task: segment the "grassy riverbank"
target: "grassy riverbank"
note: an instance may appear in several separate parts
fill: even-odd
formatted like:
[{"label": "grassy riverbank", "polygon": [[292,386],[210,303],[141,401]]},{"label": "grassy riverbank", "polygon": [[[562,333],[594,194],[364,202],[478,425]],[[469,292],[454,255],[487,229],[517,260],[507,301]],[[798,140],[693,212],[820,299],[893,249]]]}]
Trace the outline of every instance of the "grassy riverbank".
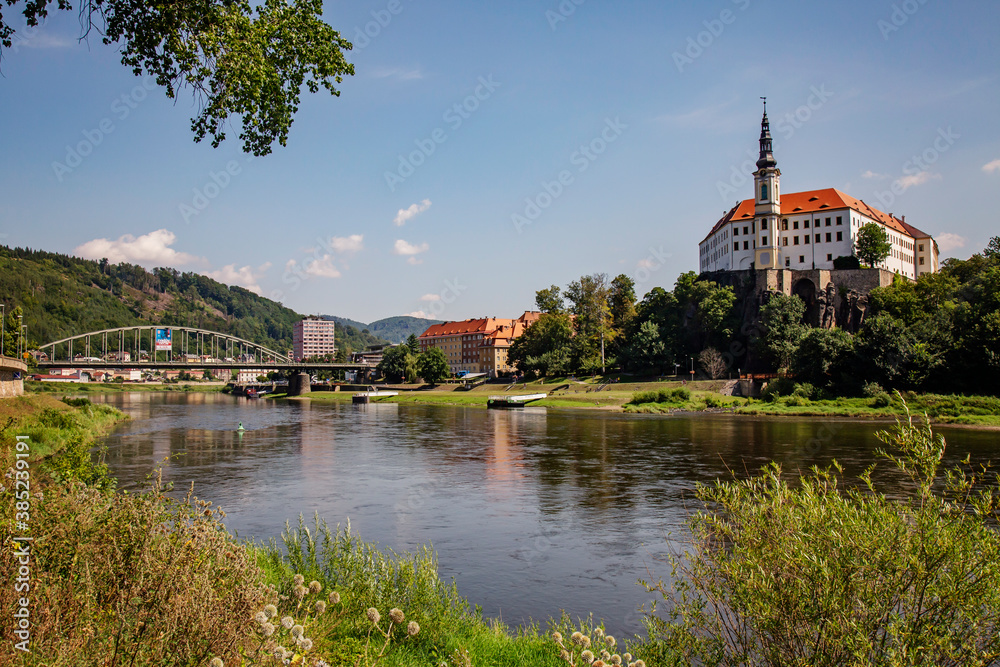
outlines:
[{"label": "grassy riverbank", "polygon": [[[18,557],[12,548],[0,550],[0,606],[11,620],[22,598],[29,601],[31,625],[26,652],[14,651],[12,664],[37,666],[122,665],[207,665],[217,656],[227,665],[308,665],[393,666],[561,665],[560,648],[547,632],[558,626],[566,636],[579,629],[564,619],[542,627],[512,628],[485,618],[438,574],[436,557],[430,549],[398,554],[380,549],[349,531],[301,523],[285,532],[281,543],[255,544],[237,540],[223,527],[224,511],[190,492],[181,500],[171,499],[168,487],[154,479],[144,493],[118,493],[103,466],[92,464],[90,452],[95,438],[126,418],[119,410],[80,399],[58,400],[45,394],[0,401],[0,456],[10,473],[0,486],[0,501],[5,509],[0,524],[3,534],[31,538],[29,589],[17,591]],[[17,439],[26,435],[30,457],[17,465]],[[15,524],[14,509],[27,512],[26,526]],[[18,496],[18,470],[29,491]],[[282,658],[275,657],[278,644],[287,649]]]},{"label": "grassy riverbank", "polygon": [[135,392],[221,392],[227,384],[223,382],[214,383],[202,382],[153,383],[76,382],[46,382],[26,380],[24,386],[26,393],[55,394],[63,395],[73,393],[112,393]]},{"label": "grassy riverbank", "polygon": [[[548,398],[529,404],[540,407],[599,409],[641,414],[668,414],[676,412],[725,412],[744,415],[837,417],[867,419],[891,419],[905,414],[902,403],[895,397],[884,395],[868,398],[849,398],[813,399],[799,395],[774,397],[768,400],[726,396],[719,393],[726,381],[668,382],[626,382],[605,384],[600,380],[577,381],[558,378],[553,380],[522,383],[511,388],[498,384],[486,384],[467,391],[453,385],[416,388],[412,386],[388,387],[400,391],[398,396],[374,400],[389,403],[485,407],[489,396],[547,393]],[[1000,428],[1000,397],[958,396],[908,393],[904,396],[914,412],[928,415],[935,423]],[[351,401],[352,392],[321,391],[289,400]],[[282,393],[269,398],[287,398]]]}]

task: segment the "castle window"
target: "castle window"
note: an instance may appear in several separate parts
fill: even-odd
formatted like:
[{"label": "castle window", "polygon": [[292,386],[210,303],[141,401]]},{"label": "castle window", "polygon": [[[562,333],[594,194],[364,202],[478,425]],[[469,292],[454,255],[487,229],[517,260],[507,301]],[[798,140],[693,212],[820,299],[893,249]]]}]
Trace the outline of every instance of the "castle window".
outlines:
[{"label": "castle window", "polygon": [[767,244],[768,237],[767,236],[763,236],[762,239],[762,245],[766,246]]},{"label": "castle window", "polygon": [[799,264],[804,263],[804,256],[799,256]]},{"label": "castle window", "polygon": [[832,254],[827,254],[827,261],[832,261]]},{"label": "castle window", "polygon": [[761,188],[761,193],[760,197],[761,201],[763,201],[767,200],[767,185],[762,183]]},{"label": "castle window", "polygon": [[743,234],[746,235],[750,232],[748,232],[748,227],[746,226],[744,226],[743,229]]},{"label": "castle window", "polygon": [[829,217],[828,216],[825,220],[825,225],[827,226],[831,226],[831,218]]},{"label": "castle window", "polygon": [[739,242],[735,242],[734,245],[734,252],[738,251],[739,249]]},{"label": "castle window", "polygon": [[785,257],[785,265],[786,267],[790,266],[790,258]]},{"label": "castle window", "polygon": [[738,236],[740,232],[739,228],[737,227],[735,228],[734,229],[734,236]]},{"label": "castle window", "polygon": [[768,222],[767,218],[762,220],[761,230],[764,231],[768,229]]},{"label": "castle window", "polygon": [[787,231],[788,229],[788,220],[786,219],[785,218],[782,222],[782,229],[783,231]]},{"label": "castle window", "polygon": [[800,240],[798,236],[795,236],[793,240],[793,245],[799,245]]},{"label": "castle window", "polygon": [[744,241],[744,245],[743,249],[746,250],[750,249],[749,248],[749,243],[748,241]]},{"label": "castle window", "polygon": [[811,221],[808,220],[804,221],[804,228],[807,228],[807,230],[810,226],[810,222]]},{"label": "castle window", "polygon": [[919,244],[918,246],[918,250],[921,252],[923,252],[924,248],[923,244]]},{"label": "castle window", "polygon": [[925,261],[925,259],[924,257],[920,257],[919,259],[919,263],[920,265],[924,265]]},{"label": "castle window", "polygon": [[794,230],[798,230],[799,228],[799,221],[795,220],[797,221],[793,221],[793,228]]},{"label": "castle window", "polygon": [[836,220],[836,224],[839,226],[842,225],[842,216],[837,216]]},{"label": "castle window", "polygon": [[815,236],[815,240],[817,243],[821,241],[821,236],[820,234],[816,234]]},{"label": "castle window", "polygon": [[782,240],[782,245],[787,246],[788,244],[788,237],[783,237]]},{"label": "castle window", "polygon": [[828,243],[832,241],[832,237],[831,233],[826,233],[826,237],[825,239]]},{"label": "castle window", "polygon": [[842,241],[843,239],[843,233],[841,232],[837,232],[837,241]]}]

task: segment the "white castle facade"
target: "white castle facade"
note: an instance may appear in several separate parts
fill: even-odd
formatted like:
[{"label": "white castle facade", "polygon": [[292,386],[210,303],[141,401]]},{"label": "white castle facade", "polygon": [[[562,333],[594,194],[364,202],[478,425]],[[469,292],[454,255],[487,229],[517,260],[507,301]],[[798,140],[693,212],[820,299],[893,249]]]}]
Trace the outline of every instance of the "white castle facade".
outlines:
[{"label": "white castle facade", "polygon": [[754,175],[755,197],[739,203],[723,216],[699,245],[700,272],[731,271],[755,269],[831,270],[837,257],[853,255],[857,233],[865,224],[874,223],[885,229],[892,245],[891,253],[878,267],[914,280],[924,273],[936,272],[939,267],[938,246],[932,237],[895,216],[883,212],[834,188],[784,194],[780,190],[780,173],[772,151],[772,141],[765,105],[760,140],[760,155]]}]

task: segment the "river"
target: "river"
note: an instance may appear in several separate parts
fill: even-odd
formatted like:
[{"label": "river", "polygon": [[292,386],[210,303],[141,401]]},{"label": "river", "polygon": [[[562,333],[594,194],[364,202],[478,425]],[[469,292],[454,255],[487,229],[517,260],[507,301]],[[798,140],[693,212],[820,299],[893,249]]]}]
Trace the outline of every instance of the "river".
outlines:
[{"label": "river", "polygon": [[[361,537],[400,552],[430,543],[438,553],[442,578],[456,580],[460,593],[487,615],[515,624],[557,616],[562,609],[577,617],[592,612],[616,633],[641,631],[639,605],[654,598],[635,582],[670,575],[662,556],[681,547],[695,483],[748,475],[773,459],[792,472],[838,460],[852,477],[874,461],[875,431],[890,424],[819,418],[752,418],[718,414],[675,416],[634,416],[608,412],[533,408],[499,411],[478,408],[381,404],[362,406],[330,402],[247,400],[220,394],[124,393],[90,398],[117,406],[134,418],[105,439],[110,470],[124,489],[139,489],[158,463],[179,494],[194,481],[196,495],[219,504],[227,512],[226,525],[243,538],[270,540],[301,513],[310,521],[316,512],[331,525],[350,525]],[[941,428],[949,443],[947,460],[953,463],[966,453],[983,462],[995,451],[996,432]],[[885,462],[876,470],[875,481],[899,490],[901,481]]]}]

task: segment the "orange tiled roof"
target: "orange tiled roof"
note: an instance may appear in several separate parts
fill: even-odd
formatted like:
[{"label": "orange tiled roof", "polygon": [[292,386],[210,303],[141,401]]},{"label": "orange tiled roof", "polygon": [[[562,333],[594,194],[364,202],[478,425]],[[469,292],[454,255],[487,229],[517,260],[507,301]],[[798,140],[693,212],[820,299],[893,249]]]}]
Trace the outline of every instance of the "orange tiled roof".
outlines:
[{"label": "orange tiled roof", "polygon": [[447,322],[431,326],[418,338],[427,338],[460,335],[476,333],[486,333],[495,329],[501,323],[508,323],[512,320],[503,320],[496,318],[479,318],[455,322]]},{"label": "orange tiled roof", "polygon": [[[892,216],[869,205],[863,201],[852,197],[834,188],[827,189],[781,194],[781,215],[786,216],[847,208],[853,209],[881,223],[897,232],[915,237],[928,235]],[[754,219],[755,199],[746,199],[739,203],[719,220],[705,238],[709,238],[726,224],[732,221],[748,221]]]}]

